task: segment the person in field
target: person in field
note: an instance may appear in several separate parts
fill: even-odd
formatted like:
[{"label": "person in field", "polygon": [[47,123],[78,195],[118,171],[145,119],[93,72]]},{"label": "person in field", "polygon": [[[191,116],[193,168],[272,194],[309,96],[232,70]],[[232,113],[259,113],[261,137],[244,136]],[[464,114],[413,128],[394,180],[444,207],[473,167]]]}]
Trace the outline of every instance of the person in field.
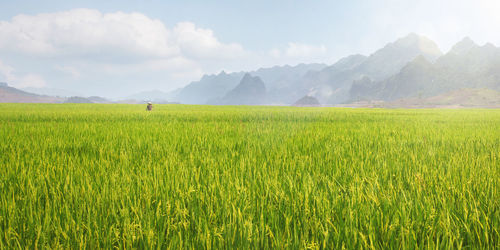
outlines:
[{"label": "person in field", "polygon": [[152,109],[153,107],[151,102],[148,102],[146,110],[148,111],[152,111]]}]

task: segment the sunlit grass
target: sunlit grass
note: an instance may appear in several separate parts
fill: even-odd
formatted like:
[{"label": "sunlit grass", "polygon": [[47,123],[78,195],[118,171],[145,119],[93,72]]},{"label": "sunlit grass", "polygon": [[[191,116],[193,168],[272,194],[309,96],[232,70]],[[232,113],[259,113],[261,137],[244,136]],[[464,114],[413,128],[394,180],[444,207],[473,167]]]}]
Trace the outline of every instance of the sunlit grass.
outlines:
[{"label": "sunlit grass", "polygon": [[58,105],[0,104],[0,248],[56,248],[128,248],[132,247],[213,248],[397,248],[434,247],[455,248],[499,248],[500,238],[500,110],[397,110],[267,107],[155,105],[154,112],[146,112],[143,105],[100,105],[70,104]]}]

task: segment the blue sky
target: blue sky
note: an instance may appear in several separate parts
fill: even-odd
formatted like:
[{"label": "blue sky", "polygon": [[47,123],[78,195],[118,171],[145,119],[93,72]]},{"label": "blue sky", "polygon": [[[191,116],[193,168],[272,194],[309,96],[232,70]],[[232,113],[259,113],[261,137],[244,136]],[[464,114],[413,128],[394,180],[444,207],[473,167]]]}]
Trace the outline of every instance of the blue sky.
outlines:
[{"label": "blue sky", "polygon": [[5,81],[16,87],[55,88],[69,90],[86,95],[102,95],[116,98],[140,91],[156,89],[167,91],[183,86],[205,74],[226,71],[248,70],[277,65],[318,62],[331,64],[342,57],[357,53],[368,55],[386,44],[411,32],[415,32],[434,40],[444,52],[465,36],[469,36],[479,44],[490,42],[498,46],[500,42],[500,1],[492,0],[468,1],[464,0],[422,1],[397,0],[317,1],[159,1],[155,0],[133,1],[122,0],[94,1],[66,1],[58,0],[36,1],[21,0],[13,1],[0,0],[0,37],[8,39],[0,43],[0,81]]}]

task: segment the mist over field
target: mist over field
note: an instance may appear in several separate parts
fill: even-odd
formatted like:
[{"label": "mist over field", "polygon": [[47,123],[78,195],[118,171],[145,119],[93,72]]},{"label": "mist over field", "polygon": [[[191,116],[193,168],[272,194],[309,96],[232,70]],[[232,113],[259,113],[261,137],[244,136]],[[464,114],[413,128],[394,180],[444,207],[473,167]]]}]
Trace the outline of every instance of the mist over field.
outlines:
[{"label": "mist over field", "polygon": [[88,0],[4,1],[0,8],[0,249],[462,249],[500,249],[500,31],[500,2],[495,0],[445,0],[263,1],[200,0],[184,1]]}]

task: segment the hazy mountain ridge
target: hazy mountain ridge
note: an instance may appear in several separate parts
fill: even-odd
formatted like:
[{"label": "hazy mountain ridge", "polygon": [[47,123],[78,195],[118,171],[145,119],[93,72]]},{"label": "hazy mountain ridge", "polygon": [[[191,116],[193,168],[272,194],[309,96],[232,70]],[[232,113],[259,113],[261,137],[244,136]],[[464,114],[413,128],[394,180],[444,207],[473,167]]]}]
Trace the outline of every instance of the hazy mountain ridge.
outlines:
[{"label": "hazy mountain ridge", "polygon": [[49,96],[43,95],[39,95],[20,90],[16,88],[8,86],[8,83],[0,83],[0,102],[7,103],[60,103],[64,101],[64,98]]},{"label": "hazy mountain ridge", "polygon": [[408,36],[399,39],[392,43],[387,44],[386,46],[378,50],[367,58],[367,60],[360,65],[357,69],[359,71],[373,79],[378,80],[385,78],[388,76],[396,73],[409,62],[420,55],[424,56],[427,60],[433,61],[440,57],[442,53],[434,42],[427,38],[411,32]]},{"label": "hazy mountain ridge", "polygon": [[276,91],[277,89],[286,88],[293,82],[300,78],[304,75],[311,71],[320,70],[328,65],[322,64],[300,64],[295,66],[291,66],[287,65],[283,66],[276,66],[269,68],[262,68],[255,71],[227,73],[224,71],[216,75],[205,75],[198,81],[193,82],[181,89],[175,98],[173,99],[182,103],[191,104],[205,104],[209,102],[213,103],[214,100],[222,98],[230,91],[238,85],[246,73],[249,73],[250,75],[259,77],[264,82],[269,93],[271,95],[278,92],[277,96],[280,96],[280,91]]},{"label": "hazy mountain ridge", "polygon": [[376,100],[393,101],[401,98],[424,97],[429,97],[442,94],[451,91],[463,88],[486,88],[494,90],[500,90],[500,49],[490,44],[479,46],[474,43],[468,38],[465,38],[458,43],[446,54],[438,58],[434,63],[427,60],[421,56],[409,63],[396,74],[384,80],[378,81],[373,81],[365,79],[354,82],[350,92],[351,100]]},{"label": "hazy mountain ridge", "polygon": [[[57,96],[41,95],[33,93],[28,92],[23,90],[8,86],[7,83],[0,82],[0,103],[86,103],[109,104],[115,103],[128,104],[143,104],[147,102],[147,99],[126,99],[115,101],[110,100],[99,96],[91,96],[87,97],[81,96],[71,96],[65,97]],[[160,100],[156,100],[153,102],[160,104],[178,104],[162,99]]]},{"label": "hazy mountain ridge", "polygon": [[[214,75],[205,75],[198,81],[192,82],[183,88],[167,93],[156,90],[139,93],[116,103],[143,103],[148,100],[157,103],[170,103],[174,101],[186,104],[227,104],[236,105],[240,104],[257,105],[291,105],[306,97],[311,97],[324,105],[338,105],[344,103],[377,102],[396,103],[400,100],[425,100],[432,97],[440,96],[462,89],[483,89],[492,90],[489,95],[499,94],[500,88],[500,49],[489,42],[480,46],[467,37],[456,44],[446,54],[442,54],[436,44],[427,38],[412,33],[391,43],[367,56],[357,54],[342,58],[332,65],[318,64],[305,64],[278,66],[247,72],[221,73]],[[13,88],[4,83],[0,83],[0,102],[75,102],[114,103],[106,99],[98,97],[78,97],[66,98],[35,94]],[[498,99],[492,98],[488,102],[488,106]]]},{"label": "hazy mountain ridge", "polygon": [[[266,104],[293,104],[299,99],[307,95],[315,97],[319,102],[327,104],[337,104],[351,100],[350,91],[354,81],[361,79],[380,80],[388,78],[397,73],[407,64],[420,55],[432,62],[442,55],[436,44],[427,38],[412,33],[407,36],[390,43],[369,56],[355,55],[344,57],[332,65],[314,64],[300,64],[294,67],[288,66],[274,67],[248,72],[253,76],[259,76],[265,84],[267,92]],[[203,104],[211,100],[219,99],[236,87],[246,72],[240,72],[228,74],[222,72],[217,75],[206,75],[199,81],[193,82],[181,90],[179,94],[175,99],[182,103]]]},{"label": "hazy mountain ridge", "polygon": [[324,76],[315,82],[312,94],[319,99],[321,103],[335,104],[342,103],[352,99],[349,93],[353,82],[362,79],[368,79],[372,80],[385,79],[398,72],[407,64],[420,55],[430,60],[435,60],[442,54],[436,44],[427,38],[412,33],[407,36],[399,39],[392,43],[390,43],[359,62],[359,64],[346,70],[331,70]]},{"label": "hazy mountain ridge", "polygon": [[29,92],[9,86],[7,83],[0,82],[0,103],[113,103],[113,102],[105,98],[97,96],[84,97],[80,96],[75,96],[65,97],[57,96],[41,95]]}]

